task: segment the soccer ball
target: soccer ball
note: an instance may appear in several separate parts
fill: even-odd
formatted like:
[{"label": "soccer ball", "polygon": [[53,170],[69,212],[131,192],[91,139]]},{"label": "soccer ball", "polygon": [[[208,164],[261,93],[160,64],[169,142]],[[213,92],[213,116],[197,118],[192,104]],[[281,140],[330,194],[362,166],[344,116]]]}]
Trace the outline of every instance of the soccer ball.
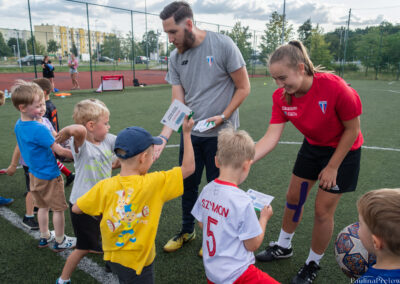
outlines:
[{"label": "soccer ball", "polygon": [[362,275],[367,271],[369,265],[374,262],[376,258],[375,255],[371,254],[366,250],[362,244],[358,234],[359,224],[357,221],[356,223],[349,225],[342,230],[338,235],[336,239],[334,248],[336,260],[339,265],[341,269],[348,277],[353,278],[358,278]]}]

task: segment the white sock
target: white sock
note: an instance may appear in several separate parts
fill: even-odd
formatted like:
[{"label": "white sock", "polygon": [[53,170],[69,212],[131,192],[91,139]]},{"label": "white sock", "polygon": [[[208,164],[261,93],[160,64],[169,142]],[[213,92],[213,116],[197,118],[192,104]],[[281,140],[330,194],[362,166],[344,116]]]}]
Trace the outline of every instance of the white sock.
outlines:
[{"label": "white sock", "polygon": [[33,218],[34,216],[35,215],[31,215],[25,214],[25,217],[29,218]]},{"label": "white sock", "polygon": [[307,265],[312,261],[313,261],[317,264],[319,265],[320,261],[322,258],[324,254],[319,254],[315,253],[311,248],[309,254],[309,255],[306,261],[306,265]]},{"label": "white sock", "polygon": [[69,281],[70,281],[70,279],[64,280],[60,277],[58,280],[58,283],[56,284],[63,284]]},{"label": "white sock", "polygon": [[40,232],[40,238],[44,238],[49,239],[50,237],[50,232],[48,231],[45,233]]},{"label": "white sock", "polygon": [[281,228],[280,234],[278,240],[278,244],[280,247],[287,248],[291,247],[291,241],[294,235],[294,233],[287,233],[282,229]]}]

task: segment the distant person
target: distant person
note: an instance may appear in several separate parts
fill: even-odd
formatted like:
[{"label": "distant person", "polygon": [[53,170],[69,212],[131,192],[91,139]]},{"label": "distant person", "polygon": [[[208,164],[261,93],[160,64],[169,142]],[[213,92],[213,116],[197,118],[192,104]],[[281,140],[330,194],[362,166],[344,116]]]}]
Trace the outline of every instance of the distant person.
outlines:
[{"label": "distant person", "polygon": [[69,70],[71,77],[72,83],[73,85],[72,90],[80,89],[79,84],[77,80],[78,72],[78,65],[79,65],[78,61],[73,53],[71,53],[70,58],[68,61]]},{"label": "distant person", "polygon": [[[173,2],[166,6],[160,14],[164,31],[168,36],[170,42],[174,44],[176,48],[171,54],[168,73],[166,79],[172,86],[172,101],[176,99],[185,104],[195,113],[193,117],[196,122],[206,119],[215,123],[215,127],[206,132],[192,131],[192,139],[196,164],[195,173],[183,181],[185,189],[182,198],[182,221],[180,231],[170,239],[164,247],[164,251],[173,252],[179,249],[186,243],[195,238],[195,220],[191,213],[198,196],[198,189],[205,167],[207,181],[210,182],[219,176],[219,171],[215,164],[215,156],[217,149],[217,137],[220,130],[231,125],[235,128],[239,127],[239,113],[238,108],[250,93],[250,85],[244,59],[240,51],[231,38],[225,35],[197,28],[194,24],[192,9],[187,2]],[[159,135],[165,143],[155,147],[155,158],[158,158],[165,147],[172,133],[172,129],[165,126]],[[183,146],[181,142],[179,158],[182,162]]]},{"label": "distant person", "polygon": [[61,65],[62,67],[62,57],[61,53],[58,57],[60,67]]},{"label": "distant person", "polygon": [[41,63],[43,75],[43,77],[49,79],[52,85],[52,90],[56,89],[55,88],[54,81],[54,72],[55,68],[54,67],[49,59],[48,55],[45,55],[43,60]]},{"label": "distant person", "polygon": [[104,260],[108,261],[113,272],[118,275],[120,283],[143,284],[154,284],[154,260],[156,255],[155,240],[161,214],[164,203],[183,194],[183,179],[190,175],[194,172],[194,156],[190,133],[194,122],[186,116],[183,123],[183,137],[184,149],[182,166],[165,171],[148,172],[153,162],[154,144],[162,144],[162,138],[154,137],[144,129],[139,127],[127,127],[117,135],[114,151],[121,164],[121,170],[119,175],[100,181],[74,204],[72,211],[77,214],[83,213],[94,216],[102,215],[102,220],[100,225],[104,255]]},{"label": "distant person", "polygon": [[376,262],[369,266],[368,271],[353,283],[357,284],[378,283],[400,283],[400,192],[400,188],[394,189],[382,189],[370,191],[365,194],[358,200],[357,205],[359,217],[359,229],[358,233],[361,241],[368,252],[376,255]]},{"label": "distant person", "polygon": [[[259,248],[263,241],[267,223],[273,214],[272,206],[266,206],[261,210],[259,220],[257,217],[252,200],[245,192],[238,187],[248,176],[255,153],[255,147],[253,139],[243,130],[235,131],[231,128],[225,128],[218,133],[218,147],[215,162],[220,171],[219,177],[205,186],[198,198],[191,212],[198,222],[203,231],[203,261],[208,283],[228,283],[243,284],[254,283],[275,284],[279,282],[254,266],[255,260],[253,252]],[[221,210],[212,210],[216,207]]]},{"label": "distant person", "polygon": [[296,229],[300,223],[303,211],[303,206],[312,187],[319,182],[315,200],[314,215],[314,225],[311,240],[311,247],[304,265],[292,280],[292,284],[312,283],[316,277],[320,268],[319,264],[328,246],[332,236],[334,227],[334,215],[342,194],[355,191],[357,186],[360,167],[361,149],[363,138],[360,128],[360,116],[362,112],[362,106],[360,98],[356,91],[352,88],[341,78],[333,74],[322,71],[312,63],[303,44],[298,41],[291,41],[274,51],[269,60],[269,70],[278,87],[272,96],[273,104],[271,117],[268,128],[264,136],[257,142],[256,147],[255,161],[259,160],[273,150],[278,143],[287,122],[290,121],[304,136],[304,140],[298,154],[291,177],[287,194],[281,231],[277,242],[271,242],[269,247],[256,255],[257,261],[271,261],[290,257],[294,254],[291,242]]},{"label": "distant person", "polygon": [[[14,130],[16,134],[18,145],[22,156],[29,168],[30,178],[30,188],[36,207],[38,207],[38,220],[40,233],[39,248],[48,247],[49,243],[55,241],[52,249],[56,252],[75,247],[76,238],[69,237],[64,234],[64,212],[68,207],[65,199],[63,178],[60,173],[53,151],[60,155],[64,155],[65,151],[59,144],[55,143],[55,139],[47,127],[35,120],[40,119],[42,107],[45,103],[43,91],[37,84],[20,80],[12,87],[12,100],[14,107],[20,112],[21,117],[17,122]],[[53,225],[55,230],[55,234],[49,231],[49,209],[53,210]]]},{"label": "distant person", "polygon": [[[14,201],[14,199],[10,198],[5,198],[0,196],[0,206],[7,206],[13,203]],[[5,102],[5,95],[3,91],[0,91],[0,106],[2,106]]]}]

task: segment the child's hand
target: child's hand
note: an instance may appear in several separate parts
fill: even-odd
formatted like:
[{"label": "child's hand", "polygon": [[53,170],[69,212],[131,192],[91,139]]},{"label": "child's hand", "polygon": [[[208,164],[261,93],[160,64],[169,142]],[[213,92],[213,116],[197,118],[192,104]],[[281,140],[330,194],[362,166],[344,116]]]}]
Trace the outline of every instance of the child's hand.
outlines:
[{"label": "child's hand", "polygon": [[17,167],[15,165],[11,165],[7,168],[6,173],[8,176],[12,176],[15,174]]},{"label": "child's hand", "polygon": [[263,206],[265,207],[261,210],[260,215],[260,219],[263,218],[267,221],[271,218],[273,214],[273,210],[271,205],[267,205],[269,206]]},{"label": "child's hand", "polygon": [[56,135],[55,140],[56,143],[60,144],[64,142],[70,138],[70,135],[66,128],[64,128]]},{"label": "child's hand", "polygon": [[182,127],[183,133],[190,133],[194,125],[194,120],[192,118],[188,119],[188,116],[185,116]]}]

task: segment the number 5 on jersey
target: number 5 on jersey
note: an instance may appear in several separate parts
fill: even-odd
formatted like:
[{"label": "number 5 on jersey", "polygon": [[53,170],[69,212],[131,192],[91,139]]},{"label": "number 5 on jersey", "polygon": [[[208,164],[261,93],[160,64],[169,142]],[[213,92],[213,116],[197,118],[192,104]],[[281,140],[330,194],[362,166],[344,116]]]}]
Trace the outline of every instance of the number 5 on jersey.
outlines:
[{"label": "number 5 on jersey", "polygon": [[216,242],[214,234],[212,230],[211,229],[211,224],[217,225],[218,224],[218,220],[215,219],[209,216],[208,215],[207,228],[207,236],[212,238],[212,251],[210,248],[210,243],[208,239],[207,242],[207,247],[209,254],[210,257],[212,257],[215,255],[216,249]]}]

